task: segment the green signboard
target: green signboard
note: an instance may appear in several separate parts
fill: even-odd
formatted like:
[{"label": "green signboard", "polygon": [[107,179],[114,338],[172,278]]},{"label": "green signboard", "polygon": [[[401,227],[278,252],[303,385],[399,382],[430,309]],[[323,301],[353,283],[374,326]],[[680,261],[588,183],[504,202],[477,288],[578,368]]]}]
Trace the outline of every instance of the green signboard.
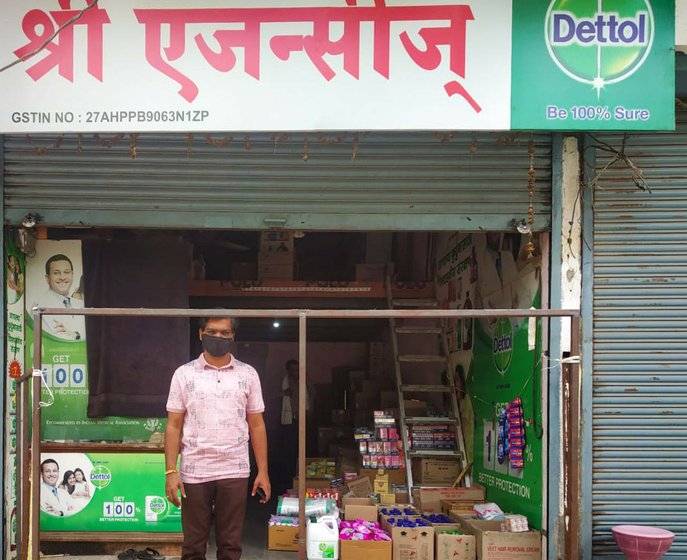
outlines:
[{"label": "green signboard", "polygon": [[549,2],[533,2],[526,0],[513,0],[513,26],[511,124],[513,129],[628,130],[674,129],[675,55],[675,0],[553,0]]},{"label": "green signboard", "polygon": [[[85,321],[83,316],[65,314],[61,315],[43,315],[42,354],[43,385],[41,399],[44,404],[41,413],[41,438],[46,441],[151,441],[160,441],[166,420],[158,418],[126,418],[118,417],[88,418],[87,411],[89,394]],[[41,240],[36,243],[36,254],[27,260],[26,271],[26,367],[32,367],[34,352],[34,323],[30,312],[33,306],[52,307],[68,306],[73,309],[84,306],[80,279],[83,272],[80,241],[63,241]]]},{"label": "green signboard", "polygon": [[[486,320],[474,321],[474,346],[467,384],[475,414],[474,461],[473,472],[475,481],[487,488],[488,499],[498,504],[504,511],[520,513],[527,516],[531,526],[541,529],[543,485],[542,469],[543,465],[542,448],[543,429],[541,403],[541,334],[540,321],[531,321],[526,318],[501,318],[492,322]],[[520,398],[524,420],[525,443],[522,454],[523,468],[514,468],[506,453],[499,449],[499,415],[516,398]],[[539,307],[538,296],[533,305]],[[531,330],[537,328],[533,336]]]},{"label": "green signboard", "polygon": [[170,504],[164,496],[165,480],[165,466],[163,453],[42,453],[40,524],[42,531],[144,532],[181,532],[181,510]]}]

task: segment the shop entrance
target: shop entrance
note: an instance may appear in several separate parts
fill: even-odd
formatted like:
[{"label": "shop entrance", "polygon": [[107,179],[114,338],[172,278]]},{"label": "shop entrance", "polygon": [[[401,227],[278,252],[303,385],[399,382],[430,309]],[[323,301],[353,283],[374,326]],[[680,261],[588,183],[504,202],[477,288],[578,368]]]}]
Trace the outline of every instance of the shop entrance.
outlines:
[{"label": "shop entrance", "polygon": [[[281,443],[282,384],[287,360],[299,358],[297,318],[284,310],[311,309],[306,333],[309,346],[306,368],[315,396],[307,456],[332,459],[335,476],[358,471],[364,458],[354,439],[356,428],[374,427],[374,410],[398,408],[389,339],[385,277],[389,275],[391,288],[398,297],[438,300],[438,309],[469,310],[468,297],[477,316],[482,313],[484,294],[490,295],[487,305],[493,309],[522,309],[524,300],[541,298],[541,279],[549,274],[540,268],[547,241],[535,234],[533,255],[528,255],[528,236],[501,233],[379,234],[306,232],[303,238],[276,229],[266,232],[217,232],[217,239],[190,252],[187,302],[195,308],[270,309],[260,317],[246,317],[239,332],[241,355],[265,373],[263,384],[270,441],[277,443],[271,450],[273,479],[291,488],[291,478],[285,475]],[[545,399],[540,387],[545,383],[539,357],[543,352],[540,340],[545,325],[534,328],[521,316],[504,318],[498,325],[493,316],[479,319],[455,316],[447,319],[450,352],[457,358],[454,374],[460,380],[461,400],[473,392],[467,415],[472,432],[466,439],[473,461],[473,479],[486,486],[492,482],[503,490],[507,474],[489,473],[486,467],[498,464],[497,442],[490,448],[473,443],[488,438],[484,425],[499,428],[494,416],[493,391],[517,391],[499,399],[504,406],[518,396],[527,400],[528,414],[540,416],[532,425],[532,443],[545,428]],[[57,251],[67,253],[79,244],[83,261],[79,270],[84,277],[85,304],[90,307],[87,275],[93,254],[106,255],[107,251],[92,252],[91,241],[119,255],[133,241],[140,255],[148,243],[157,248],[163,236],[165,246],[173,245],[171,238],[191,238],[196,233],[113,230],[72,230],[48,229],[36,245],[38,261]],[[63,416],[75,407],[59,406],[43,410],[45,449],[52,453],[120,452],[127,446],[121,425],[148,436],[136,445],[147,447],[163,427],[149,418],[116,421],[107,428],[119,434],[106,449],[84,449],[102,437],[67,435],[77,419]],[[543,520],[545,450],[542,443],[536,452],[538,489],[516,480],[508,487],[519,492],[518,503],[533,503],[532,527]],[[290,277],[265,278],[264,243],[284,243],[291,258]],[[488,388],[484,368],[494,367],[493,338],[497,338],[503,373],[496,369],[497,383]],[[85,410],[96,405],[113,406],[112,403],[82,401],[80,430],[88,431],[103,420],[89,420]],[[442,399],[413,395],[427,415],[441,411]],[[65,548],[61,532],[44,528],[43,537],[53,550]],[[535,348],[524,351],[529,358],[518,357],[515,347],[532,334],[535,338]],[[237,250],[241,257],[223,263],[212,252]],[[347,318],[318,316],[315,310],[338,309]],[[406,341],[408,352],[423,352],[422,343],[412,337]],[[186,359],[198,353],[192,348],[195,325],[186,325],[190,347]],[[480,277],[497,273],[498,282],[493,278],[481,288]],[[30,259],[25,271],[28,291],[33,266]],[[466,356],[480,348],[479,366]],[[322,251],[338,238],[339,245],[336,251]],[[428,373],[417,366],[417,383]],[[45,285],[44,263],[38,263],[44,270],[36,276]],[[313,468],[329,469],[329,464],[315,462]],[[72,392],[59,390],[54,393],[64,399]],[[496,284],[509,287],[506,294],[495,289]],[[319,249],[306,252],[305,240]],[[309,260],[302,268],[298,250]],[[54,440],[76,440],[68,446]],[[393,483],[399,491],[404,477]],[[60,381],[54,368],[51,382]],[[245,276],[255,270],[262,278]],[[488,414],[480,410],[488,402]],[[236,245],[251,246],[248,251]],[[368,262],[374,253],[376,262]]]}]

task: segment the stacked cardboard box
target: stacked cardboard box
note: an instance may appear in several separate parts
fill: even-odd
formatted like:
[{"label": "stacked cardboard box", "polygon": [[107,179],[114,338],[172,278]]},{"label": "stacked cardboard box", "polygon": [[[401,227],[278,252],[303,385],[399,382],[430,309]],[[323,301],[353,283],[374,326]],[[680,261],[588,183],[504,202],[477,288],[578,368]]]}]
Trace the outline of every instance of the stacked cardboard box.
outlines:
[{"label": "stacked cardboard box", "polygon": [[265,280],[272,279],[281,280],[293,280],[294,254],[294,248],[292,232],[284,231],[266,231],[261,233],[258,257],[258,280]]},{"label": "stacked cardboard box", "polygon": [[413,491],[414,504],[422,511],[428,513],[439,513],[442,511],[441,504],[441,500],[470,500],[481,501],[485,500],[485,489],[480,486],[471,486],[471,487],[420,488]]},{"label": "stacked cardboard box", "polygon": [[533,530],[525,532],[509,532],[501,530],[502,521],[493,521],[481,520],[471,516],[462,516],[458,518],[464,531],[475,536],[476,542],[476,556],[478,560],[500,560],[506,558],[510,560],[540,560],[542,556],[541,533]]},{"label": "stacked cardboard box", "polygon": [[453,484],[458,477],[461,471],[461,466],[457,459],[453,458],[418,458],[414,460],[413,469],[413,476],[414,480],[421,484],[446,486]]},{"label": "stacked cardboard box", "polygon": [[387,378],[387,367],[388,347],[386,343],[378,342],[369,342],[368,366],[370,377],[377,379],[383,379]]}]

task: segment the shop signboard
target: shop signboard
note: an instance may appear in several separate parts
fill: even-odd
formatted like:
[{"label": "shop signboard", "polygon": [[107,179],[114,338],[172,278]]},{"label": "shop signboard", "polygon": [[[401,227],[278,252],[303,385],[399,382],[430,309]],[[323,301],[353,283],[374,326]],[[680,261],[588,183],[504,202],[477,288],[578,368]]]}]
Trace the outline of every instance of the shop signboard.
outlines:
[{"label": "shop signboard", "polygon": [[154,0],[102,0],[88,4],[83,0],[9,0],[3,7],[0,85],[6,98],[0,110],[0,132],[80,132],[345,130],[674,129],[674,0],[553,0],[538,2],[523,0],[206,0],[169,0],[162,5]]},{"label": "shop signboard", "polygon": [[[164,429],[164,420],[157,418],[126,418],[118,417],[88,418],[87,413],[89,389],[88,378],[86,333],[84,316],[66,315],[43,315],[42,320],[42,360],[43,381],[41,397],[41,438],[48,441],[98,441],[102,440],[127,441],[149,441],[155,432],[160,436]],[[34,325],[31,309],[35,306],[46,308],[51,307],[84,308],[84,297],[81,278],[83,271],[80,240],[59,241],[51,240],[38,240],[35,255],[26,261],[26,367],[32,367],[34,351]]]},{"label": "shop signboard", "polygon": [[168,502],[164,495],[165,481],[165,466],[163,453],[124,453],[42,453],[41,458],[41,478],[40,523],[42,531],[143,532],[181,532],[181,510]]}]

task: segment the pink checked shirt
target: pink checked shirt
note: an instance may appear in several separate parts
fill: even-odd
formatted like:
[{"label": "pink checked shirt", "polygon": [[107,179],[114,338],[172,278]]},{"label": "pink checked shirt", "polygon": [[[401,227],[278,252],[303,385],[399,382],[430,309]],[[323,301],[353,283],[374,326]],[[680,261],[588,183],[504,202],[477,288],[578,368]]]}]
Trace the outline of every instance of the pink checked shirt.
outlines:
[{"label": "pink checked shirt", "polygon": [[182,436],[180,474],[182,482],[199,483],[228,478],[248,478],[250,473],[248,441],[249,433],[246,415],[265,411],[258,374],[253,367],[233,357],[229,364],[220,368],[208,364],[201,353],[199,358],[179,367],[173,375],[167,405],[167,412],[185,413]]}]

